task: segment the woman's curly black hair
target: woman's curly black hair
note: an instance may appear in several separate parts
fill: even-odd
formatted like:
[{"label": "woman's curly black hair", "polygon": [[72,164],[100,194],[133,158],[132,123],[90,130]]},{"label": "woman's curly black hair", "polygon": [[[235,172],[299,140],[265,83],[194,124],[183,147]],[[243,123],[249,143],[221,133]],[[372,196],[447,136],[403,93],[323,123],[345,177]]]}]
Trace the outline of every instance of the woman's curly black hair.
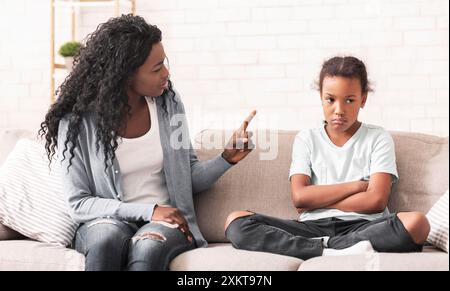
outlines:
[{"label": "woman's curly black hair", "polygon": [[[69,162],[69,168],[74,156],[74,151],[80,130],[80,124],[84,115],[90,113],[95,119],[96,129],[96,145],[97,153],[102,143],[105,160],[105,169],[106,171],[108,159],[113,160],[118,146],[118,131],[123,125],[124,118],[130,112],[131,108],[128,104],[128,98],[126,91],[130,78],[145,61],[149,55],[153,45],[162,41],[162,33],[156,26],[150,25],[140,16],[134,16],[130,14],[110,19],[106,23],[100,24],[94,32],[87,37],[86,43],[74,58],[73,70],[55,93],[58,97],[56,102],[52,104],[41,125],[38,134],[46,140],[45,147],[50,164],[55,153],[55,149],[58,145],[58,128],[60,120],[70,113],[68,129],[63,155],[68,149],[71,155]],[[171,98],[175,102],[175,93],[172,88],[172,84],[169,80],[169,89],[165,90],[161,97],[163,110],[167,113],[166,98]],[[67,147],[70,142],[70,149]]]}]

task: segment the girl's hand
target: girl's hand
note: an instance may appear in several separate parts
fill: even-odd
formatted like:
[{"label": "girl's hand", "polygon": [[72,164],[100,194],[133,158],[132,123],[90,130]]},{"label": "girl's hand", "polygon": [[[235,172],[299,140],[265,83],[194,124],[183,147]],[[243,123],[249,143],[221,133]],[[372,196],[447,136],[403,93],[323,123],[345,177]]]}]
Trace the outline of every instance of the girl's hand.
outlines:
[{"label": "girl's hand", "polygon": [[355,194],[363,192],[366,192],[368,190],[369,182],[370,181],[366,181],[364,180],[362,181],[358,181],[356,182],[357,184],[358,189],[356,193]]},{"label": "girl's hand", "polygon": [[222,155],[222,156],[228,163],[232,164],[236,164],[243,159],[253,150],[254,146],[253,142],[251,140],[252,132],[247,132],[247,128],[252,119],[256,115],[256,111],[252,111],[239,129],[235,131],[232,137],[228,143]]},{"label": "girl's hand", "polygon": [[153,215],[150,220],[156,222],[162,221],[171,225],[175,228],[177,228],[185,234],[190,243],[193,241],[193,236],[189,229],[188,223],[184,217],[179,209],[170,207],[162,206],[156,206],[154,210]]}]

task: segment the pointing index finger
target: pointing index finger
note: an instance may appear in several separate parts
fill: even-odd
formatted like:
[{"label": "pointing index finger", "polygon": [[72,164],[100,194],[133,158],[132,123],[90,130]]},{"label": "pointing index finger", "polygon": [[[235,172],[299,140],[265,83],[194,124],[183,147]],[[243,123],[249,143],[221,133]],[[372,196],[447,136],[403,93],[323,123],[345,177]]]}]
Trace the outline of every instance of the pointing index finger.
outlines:
[{"label": "pointing index finger", "polygon": [[257,112],[256,110],[253,110],[244,121],[242,125],[241,126],[238,131],[241,133],[241,132],[245,132],[246,131],[248,126],[251,121],[255,116]]}]

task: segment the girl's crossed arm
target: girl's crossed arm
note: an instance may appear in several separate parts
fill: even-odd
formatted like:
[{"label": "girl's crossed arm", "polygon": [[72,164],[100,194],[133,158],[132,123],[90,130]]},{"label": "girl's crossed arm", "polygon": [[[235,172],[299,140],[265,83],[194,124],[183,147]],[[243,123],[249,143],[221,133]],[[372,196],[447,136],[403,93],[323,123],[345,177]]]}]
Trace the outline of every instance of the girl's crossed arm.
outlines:
[{"label": "girl's crossed arm", "polygon": [[391,174],[383,173],[375,173],[370,178],[367,190],[355,194],[328,206],[327,208],[331,208],[338,209],[345,212],[354,212],[366,214],[371,214],[383,212],[383,211],[387,205],[392,185],[392,178]]},{"label": "girl's crossed arm", "polygon": [[306,175],[294,175],[291,180],[292,198],[294,205],[300,212],[322,208],[332,208],[347,212],[355,212],[367,214],[379,213],[383,211],[387,204],[392,183],[392,179],[390,174],[382,173],[377,173],[372,175],[369,182],[365,181],[359,181],[330,185],[310,185],[310,178]]},{"label": "girl's crossed arm", "polygon": [[309,209],[309,210],[322,208],[326,208],[331,205],[335,204],[357,193],[366,191],[369,183],[366,181],[359,181],[330,185],[311,185],[311,181],[309,176],[302,174],[298,174],[291,177],[291,192],[293,203],[296,208]]}]

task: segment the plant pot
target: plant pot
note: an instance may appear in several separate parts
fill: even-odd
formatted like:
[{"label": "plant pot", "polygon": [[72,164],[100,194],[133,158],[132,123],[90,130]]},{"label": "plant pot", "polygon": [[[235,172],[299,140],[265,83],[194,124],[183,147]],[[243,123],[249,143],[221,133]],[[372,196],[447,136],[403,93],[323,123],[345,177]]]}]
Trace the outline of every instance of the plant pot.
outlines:
[{"label": "plant pot", "polygon": [[65,60],[65,64],[66,68],[69,73],[72,71],[73,65],[73,59],[74,61],[73,57],[65,57],[64,60]]}]

